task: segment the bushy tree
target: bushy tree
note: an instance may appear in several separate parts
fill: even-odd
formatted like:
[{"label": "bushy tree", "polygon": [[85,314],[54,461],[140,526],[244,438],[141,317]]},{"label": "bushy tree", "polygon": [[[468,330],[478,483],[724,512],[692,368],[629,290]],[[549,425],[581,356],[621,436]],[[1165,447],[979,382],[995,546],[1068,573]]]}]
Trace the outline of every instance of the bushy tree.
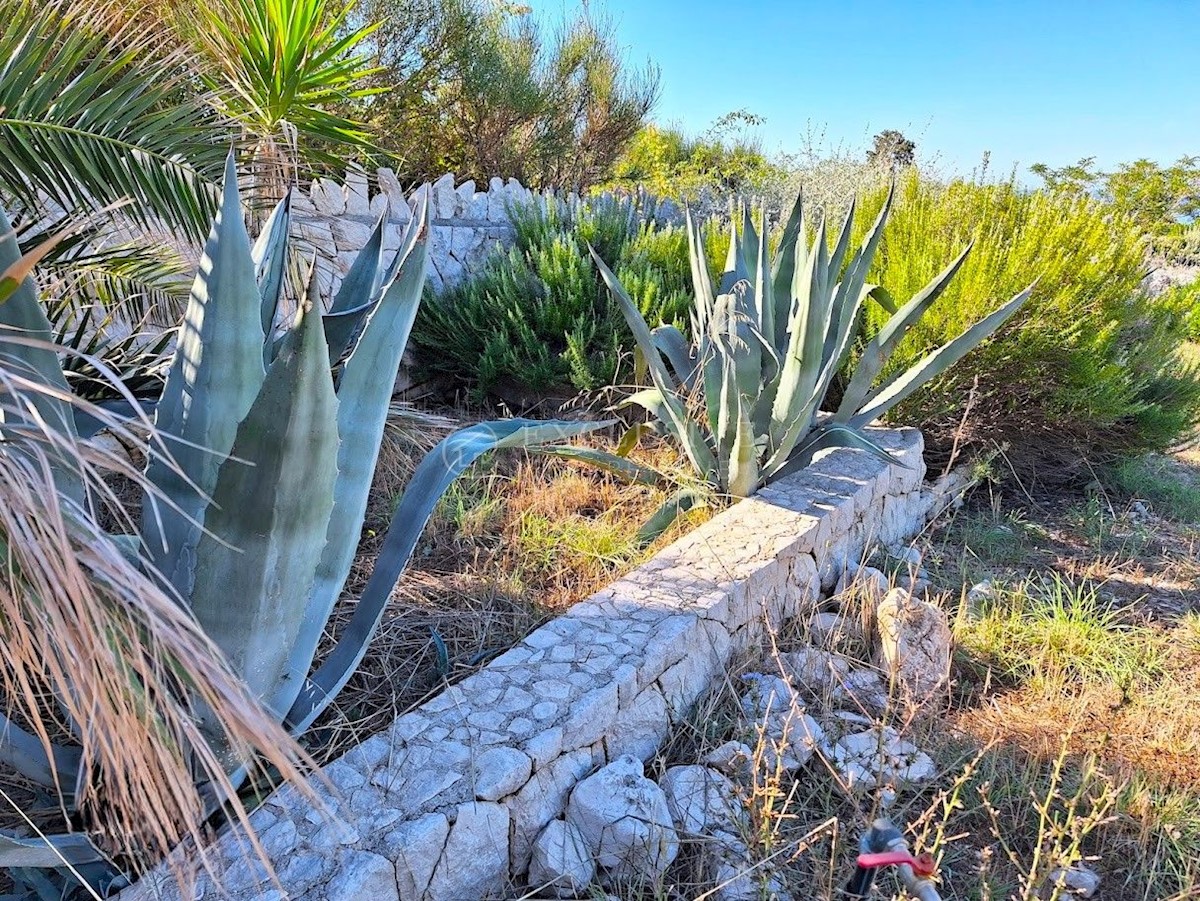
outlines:
[{"label": "bushy tree", "polygon": [[780,176],[779,168],[764,155],[758,142],[747,136],[744,129],[761,124],[763,118],[743,109],[725,114],[700,136],[689,136],[678,127],[650,124],[640,130],[615,165],[608,187],[629,189],[641,185],[656,195],[679,198],[693,202],[706,192],[720,197],[761,193],[767,185]]},{"label": "bushy tree", "polygon": [[584,10],[551,32],[525,8],[510,4],[486,5],[476,0],[364,0],[358,15],[384,23],[374,37],[375,64],[379,67],[371,82],[382,91],[361,105],[383,148],[395,156],[404,175],[413,180],[435,177],[447,171],[482,182],[495,175],[515,177],[531,187],[551,186],[585,188],[607,178],[613,164],[644,123],[658,96],[658,71],[650,65],[638,69],[626,64],[609,22]]},{"label": "bushy tree", "polygon": [[1030,171],[1042,178],[1049,190],[1074,196],[1090,196],[1111,204],[1120,214],[1130,217],[1150,235],[1164,235],[1179,231],[1185,223],[1200,216],[1200,156],[1185,156],[1167,167],[1145,158],[1119,165],[1113,172],[1101,172],[1096,167],[1094,157],[1083,158],[1076,163],[1055,169],[1042,162],[1031,166]]},{"label": "bushy tree", "polygon": [[912,166],[915,160],[916,144],[904,136],[900,131],[888,129],[874,136],[872,149],[867,152],[867,161],[893,172]]}]

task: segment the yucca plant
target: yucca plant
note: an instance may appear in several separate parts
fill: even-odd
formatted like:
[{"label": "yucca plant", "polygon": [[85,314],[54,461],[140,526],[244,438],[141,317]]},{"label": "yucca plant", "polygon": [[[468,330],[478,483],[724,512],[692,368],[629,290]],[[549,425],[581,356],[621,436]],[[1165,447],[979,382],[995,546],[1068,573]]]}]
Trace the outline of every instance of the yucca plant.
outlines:
[{"label": "yucca plant", "polygon": [[[795,202],[772,258],[765,233],[757,234],[748,209],[744,209],[741,234],[732,226],[725,270],[715,291],[704,258],[704,243],[690,214],[687,223],[694,295],[690,342],[673,325],[650,329],[622,285],[597,254],[592,256],[633,333],[653,386],[634,394],[627,402],[645,408],[678,443],[697,473],[712,489],[741,498],[765,483],[808,464],[819,450],[839,446],[857,448],[888,457],[861,429],[944,370],[994,332],[1030,296],[1027,288],[983,320],[903,372],[875,384],[896,344],[944,290],[969,253],[970,247],[901,308],[882,287],[865,281],[890,208],[890,197],[859,247],[849,250],[855,209],[852,203],[832,250],[822,221],[810,246],[802,199]],[[836,412],[821,410],[836,376],[851,352],[861,309],[869,298],[892,312],[888,323],[863,347]]]},{"label": "yucca plant", "polygon": [[[374,571],[345,629],[324,660],[314,658],[354,559],[396,376],[425,282],[429,222],[424,194],[392,260],[384,261],[382,218],[326,311],[312,294],[292,316],[281,311],[289,213],[286,199],[275,209],[254,247],[247,236],[232,154],[227,162],[221,208],[205,248],[156,415],[148,459],[140,535],[113,536],[184,607],[261,704],[294,735],[306,730],[337,695],[361,660],[396,583],[436,503],[455,477],[486,451],[585,433],[600,424],[513,420],[472,425],[447,437],[420,462],[388,528]],[[7,722],[0,737],[0,759],[69,800],[83,771],[83,754],[51,743],[48,731]],[[77,428],[66,382],[52,344],[7,341],[0,349],[2,369],[48,388],[37,396],[36,418],[73,441]],[[16,257],[15,238],[5,218],[0,238],[8,258],[0,262],[0,335],[15,329],[47,339],[51,332],[27,270]],[[203,702],[197,699],[202,732],[233,775],[208,789],[211,802],[219,803],[249,765]],[[78,459],[60,454],[53,459],[57,489],[74,503],[87,505]],[[4,430],[20,428],[19,421],[7,419]]]}]

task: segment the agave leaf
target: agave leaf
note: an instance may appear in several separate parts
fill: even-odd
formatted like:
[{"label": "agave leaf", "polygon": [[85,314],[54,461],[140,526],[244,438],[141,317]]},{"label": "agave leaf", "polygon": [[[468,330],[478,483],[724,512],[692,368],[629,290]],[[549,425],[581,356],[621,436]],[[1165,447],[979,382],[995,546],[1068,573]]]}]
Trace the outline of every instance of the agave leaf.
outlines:
[{"label": "agave leaf", "polygon": [[54,789],[69,804],[73,798],[82,765],[82,752],[80,748],[50,744],[50,754],[42,738],[23,729],[0,712],[0,761],[25,777],[39,785]]},{"label": "agave leaf", "polygon": [[736,216],[731,214],[730,221],[730,235],[725,264],[718,288],[718,294],[728,294],[736,282],[748,276],[740,250],[740,245],[736,225]]},{"label": "agave leaf", "polygon": [[[823,304],[818,297],[820,261],[818,253],[806,254],[807,270],[796,269],[793,280],[793,293],[795,300],[788,331],[788,345],[778,379],[778,385],[772,410],[769,438],[774,455],[780,462],[788,457],[795,442],[809,426],[799,415],[801,406],[811,395],[811,386],[816,382],[819,363],[819,346],[815,342],[816,320]],[[824,244],[823,228],[818,228],[817,242]],[[768,463],[767,470],[773,469],[777,463]],[[797,253],[799,257],[802,244],[797,244]]]},{"label": "agave leaf", "polygon": [[385,275],[385,268],[383,264],[383,247],[384,231],[387,219],[385,214],[377,222],[364,246],[358,253],[341,283],[329,309],[329,313],[340,313],[362,306],[364,300],[375,297]]},{"label": "agave leaf", "polygon": [[[338,453],[337,406],[316,299],[310,294],[310,305],[266,376],[260,393],[238,430],[231,458],[222,463],[206,520],[206,530],[196,549],[196,583],[191,599],[194,616],[256,696],[281,717],[291,704],[279,706],[280,682],[286,680],[289,656],[305,618],[317,564],[329,528]],[[295,679],[292,697],[300,690],[301,680]]]},{"label": "agave leaf", "polygon": [[32,869],[54,869],[66,867],[76,867],[109,859],[95,847],[87,836],[81,833],[47,835],[34,838],[18,838],[0,833],[0,868],[7,870],[27,868]]},{"label": "agave leaf", "polygon": [[[756,264],[754,270],[754,295],[756,319],[756,330],[768,347],[772,346],[775,339],[775,303],[772,273],[769,268],[765,204],[763,210],[764,229],[756,247]],[[771,382],[776,372],[769,366],[761,369],[761,379],[763,383]],[[778,357],[772,353],[772,358]]]},{"label": "agave leaf", "polygon": [[792,457],[776,472],[771,474],[771,478],[781,478],[808,466],[816,454],[822,450],[841,447],[865,451],[887,463],[898,464],[905,468],[911,468],[905,463],[869,439],[861,432],[843,425],[830,425],[820,427],[810,434],[795,451]]},{"label": "agave leaf", "polygon": [[680,443],[694,468],[707,478],[716,471],[716,461],[704,437],[672,389],[671,380],[648,327],[637,308],[615,276],[593,248],[588,248],[609,291],[616,300],[635,338],[635,342],[644,356],[651,380],[662,396],[663,422]]},{"label": "agave leaf", "polygon": [[679,490],[669,497],[639,530],[636,537],[636,542],[639,547],[645,547],[649,545],[665,532],[680,516],[695,508],[707,506],[711,499],[711,491],[706,488],[688,487]]},{"label": "agave leaf", "polygon": [[329,362],[331,366],[340,361],[361,327],[368,314],[376,306],[376,300],[371,300],[357,307],[337,312],[326,313],[322,317],[322,323],[329,355]]},{"label": "agave leaf", "polygon": [[[288,257],[288,241],[290,229],[291,195],[290,190],[273,210],[254,245],[251,253],[261,298],[262,326],[265,338],[264,353],[269,355],[273,337],[275,319],[284,283]],[[264,362],[270,363],[270,355]]]},{"label": "agave leaf", "polygon": [[692,357],[692,347],[679,329],[671,325],[663,325],[652,330],[651,334],[655,345],[666,358],[675,374],[679,385],[685,390],[690,391],[694,387],[697,367],[697,363]]},{"label": "agave leaf", "polygon": [[301,631],[293,645],[287,671],[274,705],[292,704],[310,669],[319,642],[352,565],[385,427],[397,373],[417,311],[426,277],[428,257],[428,207],[422,199],[402,240],[397,262],[390,267],[382,298],[370,314],[357,343],[343,367],[338,387],[337,426],[339,441],[333,511]]},{"label": "agave leaf", "polygon": [[906,371],[887,381],[868,396],[864,407],[850,419],[849,424],[855,428],[861,428],[878,417],[932,379],[939,375],[989,337],[1024,304],[1033,289],[1031,285],[993,313],[969,328],[960,335],[927,356]]},{"label": "agave leaf", "polygon": [[791,310],[790,302],[793,277],[798,260],[796,254],[798,244],[802,245],[806,236],[804,232],[803,194],[801,190],[792,206],[782,233],[771,271],[772,283],[772,292],[777,302],[775,318],[777,328],[774,337],[776,346],[782,345]]},{"label": "agave leaf", "polygon": [[665,407],[665,401],[661,391],[655,388],[641,390],[628,396],[617,405],[617,409],[633,406],[641,407],[653,417],[661,421],[665,421],[666,414]]},{"label": "agave leaf", "polygon": [[902,338],[941,294],[966,260],[972,245],[968,245],[957,258],[888,320],[880,331],[866,344],[838,409],[836,419],[840,422],[847,422],[865,401],[873,384]]},{"label": "agave leaf", "polygon": [[304,731],[331,702],[357,668],[375,632],[397,581],[408,562],[419,537],[439,499],[452,482],[481,455],[500,448],[526,446],[576,436],[611,424],[602,422],[580,423],[513,419],[508,421],[482,423],[459,430],[441,441],[419,464],[397,507],[384,539],[375,567],[350,620],[332,651],[308,680],[287,716],[286,723],[296,733]]},{"label": "agave leaf", "polygon": [[747,408],[748,400],[740,395],[736,399],[736,429],[729,459],[728,493],[735,497],[746,497],[757,488],[759,476],[758,453],[755,443],[755,438]]},{"label": "agave leaf", "polygon": [[647,425],[643,423],[636,423],[628,428],[618,444],[615,454],[619,457],[626,458],[638,445],[642,436],[648,429]]},{"label": "agave leaf", "polygon": [[[193,580],[194,553],[219,468],[232,447],[238,427],[257,395],[264,380],[261,302],[249,238],[245,229],[232,152],[227,159],[222,204],[206,246],[187,306],[174,357],[156,413],[155,427],[171,457],[152,443],[146,473],[158,492],[146,492],[142,518],[142,534],[151,562],[183,598],[189,597]],[[160,504],[155,497],[160,492],[172,503]]]},{"label": "agave leaf", "polygon": [[[743,224],[739,254],[741,267],[745,272],[745,278],[755,285],[759,269],[760,238],[753,224],[750,205],[744,202],[742,209],[742,220]],[[765,228],[761,239],[765,242],[766,232]],[[761,319],[756,317],[755,321],[761,324]]]},{"label": "agave leaf", "polygon": [[707,321],[711,313],[715,297],[700,227],[695,221],[689,208],[686,212],[685,223],[688,238],[689,260],[696,303],[697,320],[694,325],[694,335],[704,335],[707,328]]},{"label": "agave leaf", "polygon": [[[10,280],[10,294],[0,305],[0,363],[16,374],[50,390],[25,392],[34,414],[63,435],[71,437],[76,435],[72,405],[65,399],[71,393],[57,355],[52,348],[53,336],[51,325],[39,300],[34,282],[28,275],[15,276],[22,259],[15,232],[4,211],[0,207],[0,273]],[[60,457],[55,459],[56,481],[60,491],[76,501],[81,501],[84,493],[82,481],[75,465]],[[9,410],[10,426],[17,412]],[[0,438],[5,431],[0,423]]]},{"label": "agave leaf", "polygon": [[625,457],[594,448],[560,445],[532,446],[527,449],[533,453],[574,461],[583,462],[626,479],[632,483],[650,485],[659,485],[665,481],[665,477],[654,469],[637,463]]}]

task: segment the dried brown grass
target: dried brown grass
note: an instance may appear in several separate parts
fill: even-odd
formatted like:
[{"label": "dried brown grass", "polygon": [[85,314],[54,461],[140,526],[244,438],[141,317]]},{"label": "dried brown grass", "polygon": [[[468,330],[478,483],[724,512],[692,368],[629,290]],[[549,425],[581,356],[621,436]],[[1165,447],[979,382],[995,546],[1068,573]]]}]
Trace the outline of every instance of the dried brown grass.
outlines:
[{"label": "dried brown grass", "polygon": [[[43,748],[68,738],[80,749],[78,780],[58,772],[60,797],[74,793],[78,813],[73,815],[64,803],[47,831],[85,830],[103,850],[135,869],[155,863],[182,840],[202,841],[202,822],[215,797],[228,799],[235,819],[246,819],[226,772],[231,762],[218,757],[199,732],[197,710],[211,710],[238,754],[254,755],[289,779],[301,783],[308,757],[250,695],[188,613],[156,586],[96,523],[95,508],[104,508],[117,522],[129,522],[105,478],[114,474],[147,487],[127,458],[91,442],[77,441],[50,430],[30,413],[32,395],[44,389],[6,371],[0,373],[0,401],[8,426],[0,451],[0,685],[7,717],[28,728]],[[78,470],[90,491],[92,508],[83,508],[57,494],[55,463],[66,459]]]}]

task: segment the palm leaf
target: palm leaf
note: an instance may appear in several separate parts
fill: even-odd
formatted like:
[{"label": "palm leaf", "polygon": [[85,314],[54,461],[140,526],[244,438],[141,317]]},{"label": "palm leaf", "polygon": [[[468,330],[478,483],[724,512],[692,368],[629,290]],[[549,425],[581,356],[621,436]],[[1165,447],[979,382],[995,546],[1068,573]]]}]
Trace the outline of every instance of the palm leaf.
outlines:
[{"label": "palm leaf", "polygon": [[57,0],[42,4],[26,0],[0,0],[5,26],[0,31],[0,190],[29,211],[41,211],[49,204],[67,210],[102,207],[128,197],[136,201],[126,213],[142,226],[168,225],[199,241],[217,207],[214,185],[226,147],[215,118],[195,90],[182,59],[157,52],[160,36],[111,26],[110,3]]}]

